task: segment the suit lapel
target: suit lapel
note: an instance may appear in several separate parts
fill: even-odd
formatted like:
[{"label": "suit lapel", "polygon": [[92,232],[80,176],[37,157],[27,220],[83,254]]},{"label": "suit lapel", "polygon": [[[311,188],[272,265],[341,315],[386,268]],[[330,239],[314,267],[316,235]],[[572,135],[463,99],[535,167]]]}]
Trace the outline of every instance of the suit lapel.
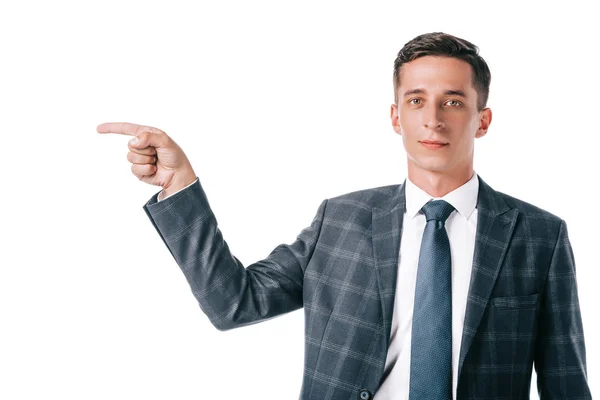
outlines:
[{"label": "suit lapel", "polygon": [[372,236],[374,257],[383,317],[383,325],[385,336],[385,343],[389,343],[396,284],[397,271],[403,219],[405,211],[405,182],[397,186],[390,197],[384,203],[372,208]]},{"label": "suit lapel", "polygon": [[489,186],[479,177],[479,187],[477,205],[477,224],[473,264],[468,294],[458,368],[458,377],[460,377],[464,361],[479,325],[484,311],[486,307],[503,261],[517,220],[518,210],[510,208],[499,194]]},{"label": "suit lapel", "polygon": [[[478,216],[473,264],[468,295],[458,368],[458,377],[460,377],[464,361],[476,333],[502,264],[516,223],[518,210],[510,208],[499,194],[484,182],[478,174],[479,186],[477,204]],[[383,317],[383,325],[387,344],[389,342],[396,286],[399,253],[403,219],[406,207],[405,198],[405,182],[397,186],[387,201],[372,208],[372,234],[374,257]]]}]

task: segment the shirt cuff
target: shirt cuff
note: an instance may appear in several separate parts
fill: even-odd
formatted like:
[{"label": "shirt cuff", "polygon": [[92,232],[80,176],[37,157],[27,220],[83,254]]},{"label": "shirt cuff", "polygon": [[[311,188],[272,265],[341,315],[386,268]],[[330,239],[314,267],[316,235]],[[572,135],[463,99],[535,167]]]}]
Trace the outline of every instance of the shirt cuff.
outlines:
[{"label": "shirt cuff", "polygon": [[197,177],[194,181],[185,187],[181,189],[176,192],[172,193],[169,195],[165,197],[164,196],[164,190],[161,191],[157,197],[157,202],[159,202],[169,197],[186,189],[195,183],[199,178]]}]

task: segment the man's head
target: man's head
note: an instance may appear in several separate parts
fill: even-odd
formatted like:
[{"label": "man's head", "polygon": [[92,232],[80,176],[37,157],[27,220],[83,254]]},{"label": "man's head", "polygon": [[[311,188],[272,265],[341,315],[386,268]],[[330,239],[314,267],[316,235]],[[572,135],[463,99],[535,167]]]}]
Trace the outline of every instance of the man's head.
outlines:
[{"label": "man's head", "polygon": [[[394,64],[394,103],[391,107],[391,117],[394,130],[402,136],[408,159],[409,174],[415,175],[428,171],[442,173],[453,176],[466,174],[467,180],[472,172],[474,139],[485,135],[491,120],[491,110],[486,107],[491,76],[487,63],[478,55],[478,48],[470,42],[447,34],[437,32],[418,36],[407,43],[399,52]],[[439,148],[425,145],[424,141],[438,141],[446,144]]]}]

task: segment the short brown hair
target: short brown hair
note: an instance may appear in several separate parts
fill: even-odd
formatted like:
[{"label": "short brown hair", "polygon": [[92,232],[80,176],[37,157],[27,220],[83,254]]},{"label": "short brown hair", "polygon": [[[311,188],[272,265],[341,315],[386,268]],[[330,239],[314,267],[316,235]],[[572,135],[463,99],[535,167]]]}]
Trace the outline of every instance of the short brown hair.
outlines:
[{"label": "short brown hair", "polygon": [[411,40],[405,44],[398,54],[394,64],[393,83],[394,81],[394,100],[397,105],[398,88],[400,87],[400,70],[402,65],[421,57],[426,56],[443,56],[457,58],[465,61],[471,65],[473,73],[473,85],[477,93],[477,105],[478,111],[483,110],[486,106],[489,93],[489,89],[491,78],[491,74],[487,64],[483,58],[478,54],[479,50],[477,46],[466,40],[441,32],[433,32],[420,35]]}]

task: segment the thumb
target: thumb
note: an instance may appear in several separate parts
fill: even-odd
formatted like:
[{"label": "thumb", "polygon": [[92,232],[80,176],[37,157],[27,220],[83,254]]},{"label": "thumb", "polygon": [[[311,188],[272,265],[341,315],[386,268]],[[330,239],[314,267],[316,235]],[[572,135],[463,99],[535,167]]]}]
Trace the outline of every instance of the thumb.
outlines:
[{"label": "thumb", "polygon": [[139,149],[143,149],[150,146],[153,147],[162,147],[165,143],[164,138],[160,137],[164,135],[158,133],[146,132],[142,132],[128,142],[133,147]]}]

